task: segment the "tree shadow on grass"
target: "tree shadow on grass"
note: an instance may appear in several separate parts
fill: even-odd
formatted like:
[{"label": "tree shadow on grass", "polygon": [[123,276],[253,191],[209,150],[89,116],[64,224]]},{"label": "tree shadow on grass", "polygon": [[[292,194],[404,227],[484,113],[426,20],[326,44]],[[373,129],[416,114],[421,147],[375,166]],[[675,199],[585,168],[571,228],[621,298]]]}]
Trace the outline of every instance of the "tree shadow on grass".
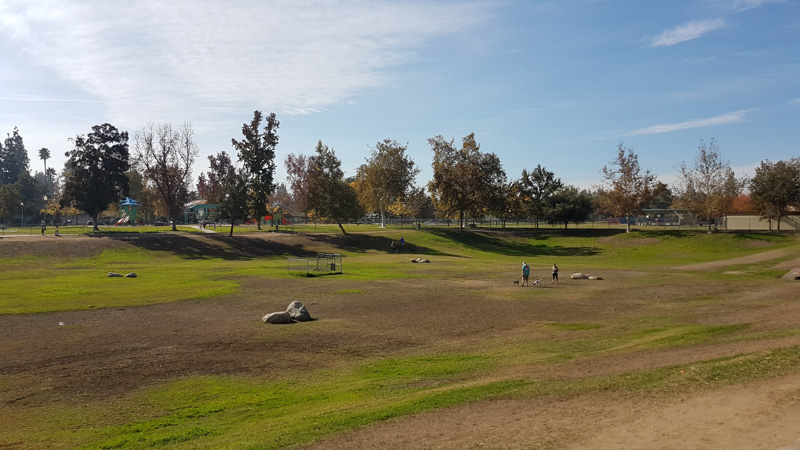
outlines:
[{"label": "tree shadow on grass", "polygon": [[[350,234],[346,236],[326,234],[307,234],[305,235],[310,241],[336,249],[341,252],[358,253],[365,253],[368,251],[375,251],[389,253],[393,253],[391,243],[396,240],[390,237],[364,234]],[[423,246],[416,245],[409,241],[404,245],[402,249],[396,249],[395,253],[421,253],[440,256],[459,256],[457,255],[451,255]]]},{"label": "tree shadow on grass", "polygon": [[269,256],[308,256],[317,254],[306,249],[301,245],[292,245],[256,238],[223,236],[219,235],[143,234],[132,235],[111,235],[101,236],[104,238],[121,241],[137,247],[156,252],[171,253],[186,259],[201,260],[205,259],[246,260]]},{"label": "tree shadow on grass", "polygon": [[[568,247],[557,245],[531,245],[527,240],[531,238],[542,240],[555,236],[572,236],[587,235],[584,230],[570,230],[566,232],[562,231],[550,230],[541,233],[537,230],[487,231],[431,230],[433,234],[439,235],[472,250],[510,256],[534,256],[538,255],[557,256],[593,256],[601,253],[602,249],[597,247],[581,246]],[[590,236],[605,236],[609,230],[588,230],[593,232]]]},{"label": "tree shadow on grass", "polygon": [[550,229],[534,229],[514,230],[509,232],[517,236],[525,237],[536,240],[545,240],[557,237],[561,238],[566,237],[597,238],[608,237],[626,234],[624,229],[596,229],[592,228],[586,229],[568,229],[570,230],[548,228]]},{"label": "tree shadow on grass", "polygon": [[636,234],[642,237],[654,237],[652,238],[671,237],[682,238],[701,235],[702,234],[707,234],[705,229],[701,230],[672,230],[663,229],[659,230],[637,230]]},{"label": "tree shadow on grass", "polygon": [[[272,233],[262,234],[252,234],[229,236],[221,234],[191,234],[159,233],[157,234],[131,234],[91,235],[95,238],[105,238],[125,242],[131,245],[155,252],[172,253],[182,258],[198,260],[207,259],[240,260],[248,260],[265,257],[300,257],[305,258],[314,257],[319,253],[364,253],[370,250],[382,251],[387,253],[391,252],[391,238],[380,236],[363,235],[303,234],[296,235],[298,243],[282,243],[279,239],[270,239]],[[403,253],[422,253],[441,254],[425,247],[418,247],[410,243],[403,248]]]}]

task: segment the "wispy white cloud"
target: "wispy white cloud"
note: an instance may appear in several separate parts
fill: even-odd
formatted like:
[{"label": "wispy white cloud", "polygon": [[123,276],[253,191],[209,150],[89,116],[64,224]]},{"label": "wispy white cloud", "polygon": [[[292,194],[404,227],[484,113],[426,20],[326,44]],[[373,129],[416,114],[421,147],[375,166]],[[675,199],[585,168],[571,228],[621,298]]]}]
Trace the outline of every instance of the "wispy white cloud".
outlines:
[{"label": "wispy white cloud", "polygon": [[668,30],[663,31],[659,36],[649,39],[651,48],[666,46],[671,46],[683,42],[698,38],[709,32],[719,29],[725,26],[724,20],[720,19],[710,19],[701,21],[692,21]]},{"label": "wispy white cloud", "polygon": [[796,106],[800,106],[800,98],[797,98],[790,101],[789,100],[789,105]]},{"label": "wispy white cloud", "polygon": [[732,112],[709,118],[692,120],[683,122],[657,125],[638,129],[627,134],[624,136],[632,136],[647,135],[665,133],[682,130],[737,123],[746,121],[746,115],[754,110],[750,109]]},{"label": "wispy white cloud", "polygon": [[[12,40],[29,58],[86,92],[92,98],[109,103],[109,115],[142,123],[151,120],[185,120],[185,110],[241,110],[244,105],[293,115],[318,111],[338,102],[345,102],[362,91],[387,82],[386,69],[413,60],[414,52],[430,39],[469,28],[490,15],[491,3],[442,4],[422,1],[418,3],[362,0],[318,1],[312,2],[245,0],[226,2],[196,2],[192,0],[117,2],[42,0],[10,0],[0,3],[0,32]],[[184,113],[184,119],[167,116]],[[163,118],[153,115],[155,109]]]},{"label": "wispy white cloud", "polygon": [[752,9],[757,8],[769,3],[780,3],[786,0],[722,0],[717,2],[719,8],[726,11],[737,13]]}]

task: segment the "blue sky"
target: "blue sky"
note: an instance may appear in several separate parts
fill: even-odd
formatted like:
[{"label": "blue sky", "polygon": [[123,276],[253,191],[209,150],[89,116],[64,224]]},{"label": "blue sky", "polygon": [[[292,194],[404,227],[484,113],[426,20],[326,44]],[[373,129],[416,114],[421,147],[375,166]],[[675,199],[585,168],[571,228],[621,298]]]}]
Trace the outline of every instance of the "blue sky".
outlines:
[{"label": "blue sky", "polygon": [[681,161],[692,163],[701,139],[714,139],[737,174],[747,175],[763,160],[781,160],[800,155],[800,6],[798,0],[687,0],[653,1],[578,0],[548,1],[265,1],[134,0],[126,2],[87,0],[0,0],[0,133],[20,127],[34,170],[43,170],[37,149],[48,146],[53,156],[47,166],[62,169],[70,137],[91,132],[91,126],[108,122],[132,134],[150,122],[193,123],[200,152],[193,175],[207,170],[207,155],[232,151],[230,142],[256,109],[276,113],[281,121],[277,179],[284,178],[283,161],[288,153],[312,154],[318,140],[334,148],[350,176],[377,142],[387,138],[408,144],[408,152],[422,170],[417,184],[430,180],[432,153],[426,139],[440,134],[457,141],[474,131],[483,151],[497,153],[510,179],[540,163],[568,183],[590,188],[600,182],[600,169],[614,158],[619,142],[637,152],[641,165],[671,183]]}]

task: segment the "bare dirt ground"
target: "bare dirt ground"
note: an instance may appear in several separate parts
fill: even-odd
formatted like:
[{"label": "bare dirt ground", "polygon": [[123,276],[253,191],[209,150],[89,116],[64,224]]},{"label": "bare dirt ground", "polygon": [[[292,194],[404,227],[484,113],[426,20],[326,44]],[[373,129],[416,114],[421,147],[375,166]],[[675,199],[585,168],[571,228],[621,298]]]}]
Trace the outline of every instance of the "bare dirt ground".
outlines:
[{"label": "bare dirt ground", "polygon": [[[248,281],[240,293],[221,301],[190,301],[152,306],[28,315],[0,316],[0,374],[9,381],[0,387],[0,412],[36,406],[87,401],[110,401],[136,389],[191,375],[237,373],[269,378],[423,348],[470,344],[523,332],[531,322],[589,322],[630,314],[650,306],[652,293],[606,296],[607,284],[565,280],[555,289],[568,290],[562,301],[498,304],[497,300],[472,295],[468,301],[453,293],[462,290],[503,290],[520,289],[494,279],[481,280],[465,277],[405,280],[349,283],[340,287],[362,289],[357,295],[332,295],[328,283],[298,289],[296,280]],[[800,374],[691,395],[659,396],[597,394],[566,399],[500,400],[458,406],[379,423],[316,443],[309,447],[322,449],[391,448],[463,449],[468,448],[537,448],[774,449],[795,443],[800,436]],[[0,240],[0,258],[29,254],[90,256],[105,248],[135,245],[155,249],[175,245],[184,252],[215,252],[223,257],[242,252],[252,257],[268,256],[288,249],[344,249],[348,241],[333,237],[270,234],[270,239],[243,237],[230,240],[217,236],[156,236],[113,238],[68,237],[58,240],[37,237]],[[800,344],[798,337],[782,338],[663,350],[643,350],[619,356],[584,359],[547,366],[547,378],[575,378],[681,365],[708,359]],[[796,298],[799,285],[778,279],[769,291],[731,294],[731,300],[697,309],[696,320],[712,323],[751,323],[755,330],[781,330],[800,326],[800,303],[768,301],[773,298]],[[283,309],[294,298],[303,301],[315,317],[338,326],[316,328],[314,333],[301,333],[305,324],[292,325],[291,333],[273,332],[258,321],[263,314]],[[678,268],[682,270],[721,270],[742,260]],[[389,248],[380,238],[361,236],[359,245]],[[668,300],[685,294],[694,288],[676,285]],[[634,273],[605,273],[606,278],[640,276]],[[767,261],[774,256],[751,256],[746,262]],[[800,267],[799,260],[781,263],[784,268]],[[397,255],[398,263],[409,261],[405,255]],[[527,367],[528,375],[541,369]]]}]

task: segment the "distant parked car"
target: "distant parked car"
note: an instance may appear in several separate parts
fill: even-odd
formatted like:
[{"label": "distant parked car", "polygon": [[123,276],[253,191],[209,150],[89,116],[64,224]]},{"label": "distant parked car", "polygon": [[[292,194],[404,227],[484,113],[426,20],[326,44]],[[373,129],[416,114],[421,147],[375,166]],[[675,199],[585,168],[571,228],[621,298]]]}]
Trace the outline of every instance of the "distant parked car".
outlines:
[{"label": "distant parked car", "polygon": [[94,224],[94,222],[90,220],[91,221],[87,221],[86,225],[89,226],[93,226]]}]

